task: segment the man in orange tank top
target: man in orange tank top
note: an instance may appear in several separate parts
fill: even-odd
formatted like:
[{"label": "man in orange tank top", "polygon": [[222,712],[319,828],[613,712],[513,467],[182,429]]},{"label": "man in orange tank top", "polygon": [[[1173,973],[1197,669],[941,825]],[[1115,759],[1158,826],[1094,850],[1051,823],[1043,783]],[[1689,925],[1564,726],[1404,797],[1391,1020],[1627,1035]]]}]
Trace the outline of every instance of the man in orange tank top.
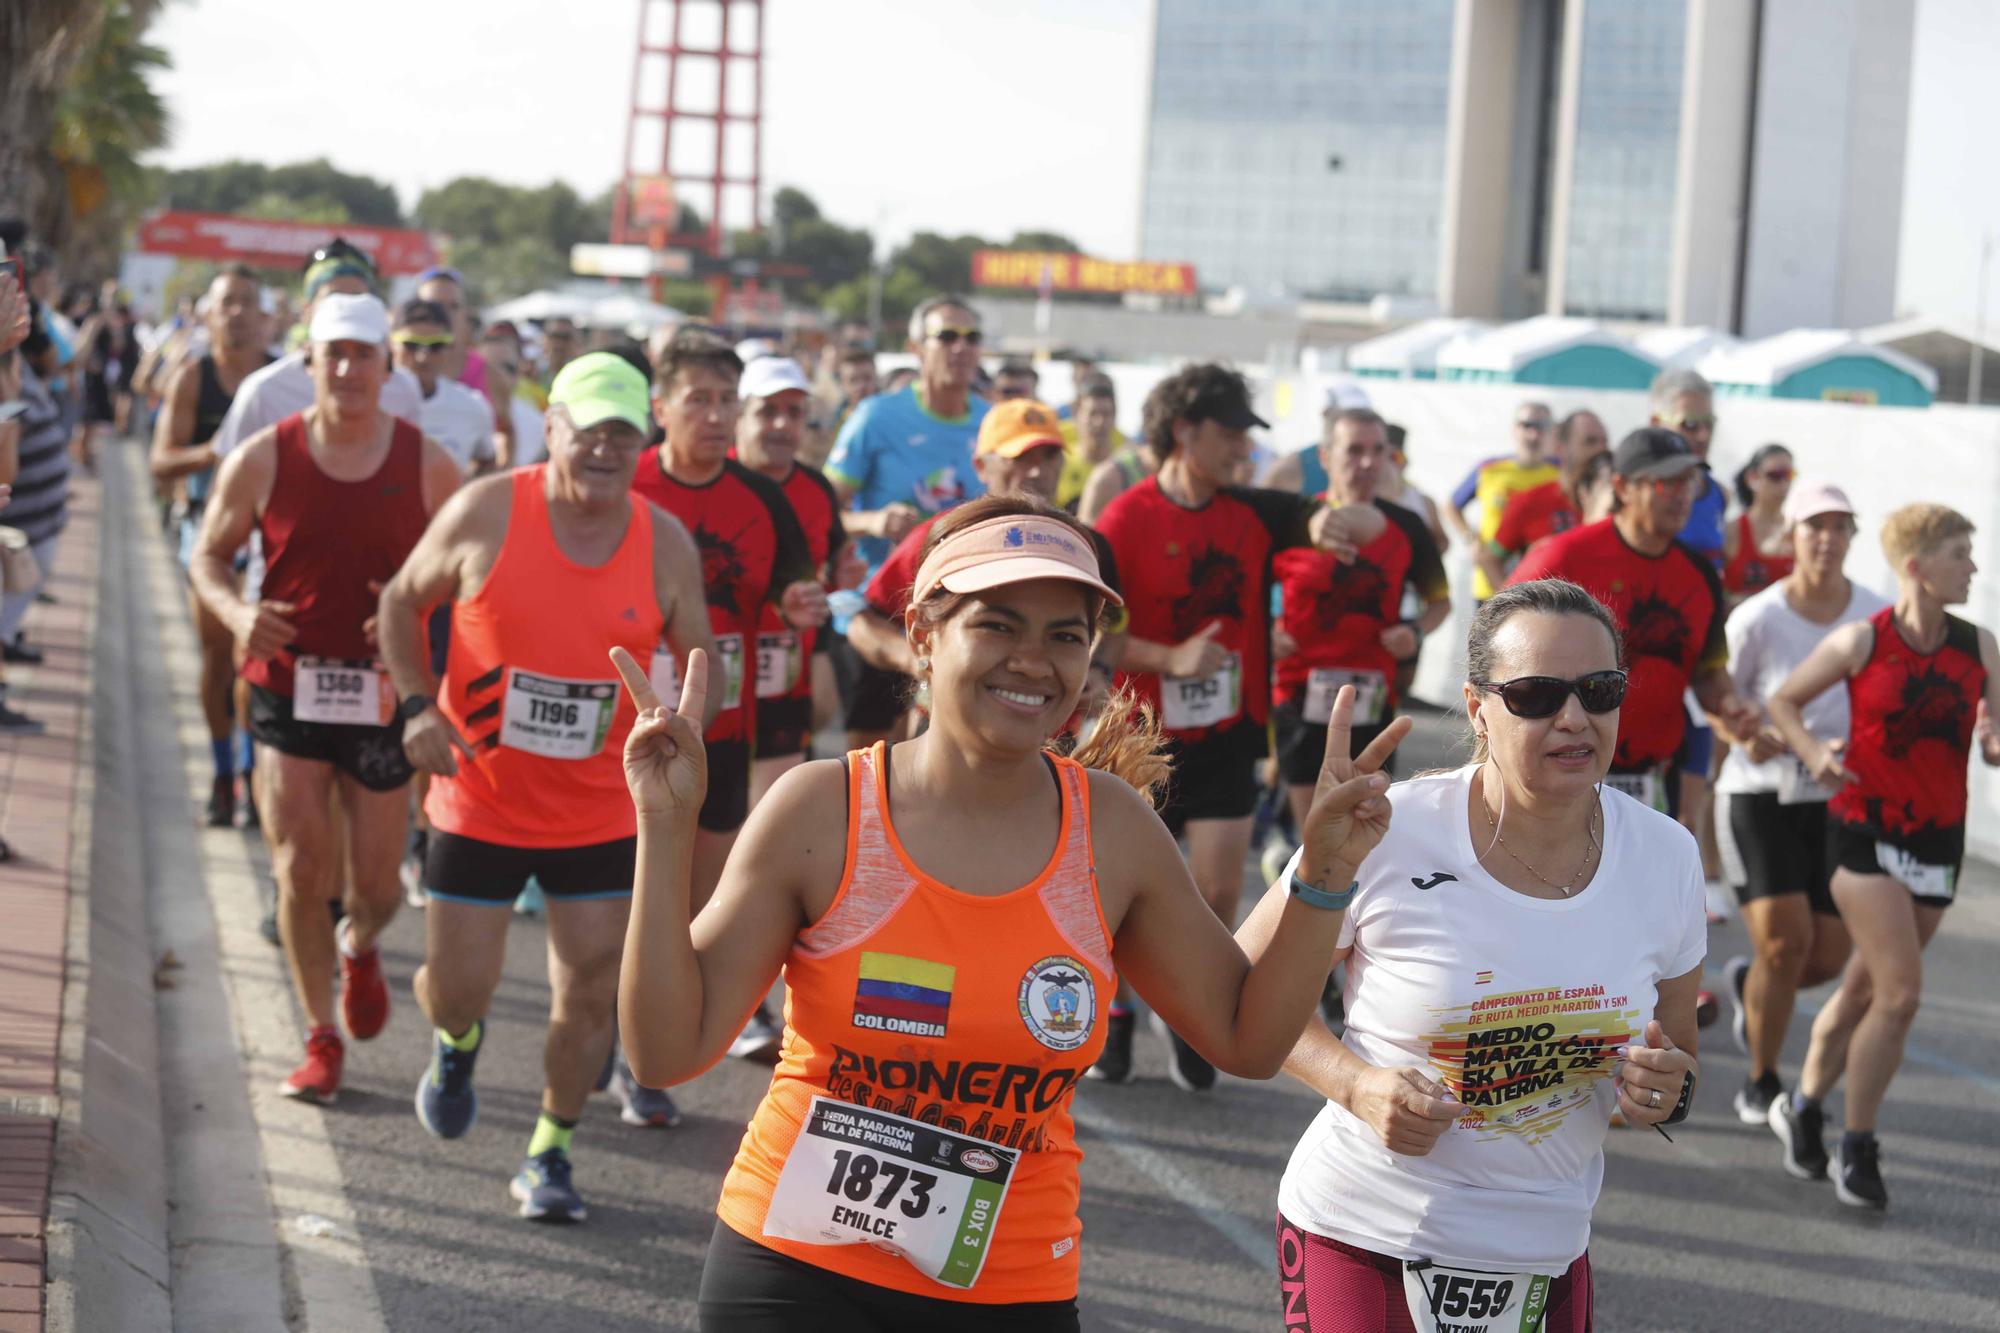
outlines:
[{"label": "man in orange tank top", "polygon": [[[267,771],[263,820],[279,884],[281,934],[295,989],[310,1026],[305,1061],[283,1084],[284,1095],[327,1103],[337,1094],[344,1051],[333,1017],[333,970],[337,951],[342,976],[341,1015],[355,1039],[373,1038],[387,1022],[389,999],[374,942],[400,902],[397,863],[407,820],[410,770],[401,749],[402,718],[369,638],[374,584],[391,576],[460,479],[456,464],[442,447],[381,409],[378,399],[388,371],[388,317],[382,303],[370,294],[323,296],[309,327],[314,405],[256,434],[228,456],[217,474],[190,572],[198,596],[244,649],[252,737],[277,755]],[[238,589],[232,559],[254,530],[261,535],[267,565],[260,602],[246,602]],[[344,814],[349,874],[345,922],[337,936],[325,903],[337,890],[341,856],[330,808],[336,798]]]},{"label": "man in orange tank top", "polygon": [[[478,1112],[472,1077],[488,1006],[501,973],[511,905],[532,876],[547,900],[553,997],[540,1116],[511,1192],[529,1220],[581,1221],[585,1207],[570,1181],[570,1137],[610,1049],[619,960],[633,878],[635,819],[623,792],[619,753],[634,716],[607,664],[611,646],[647,654],[663,637],[683,659],[692,648],[713,649],[695,545],[680,522],[630,493],[649,419],[646,378],[623,359],[600,351],[573,360],[554,381],[548,418],[549,461],[472,483],[440,516],[381,595],[379,621],[385,658],[407,723],[402,742],[411,764],[433,777],[424,808],[432,826],[423,876],[429,899],[426,960],[415,978],[416,995],[435,1029],[432,1058],[415,1092],[418,1119],[439,1138],[459,1138]],[[428,607],[452,603],[451,648],[443,680],[434,679],[423,625]]]}]

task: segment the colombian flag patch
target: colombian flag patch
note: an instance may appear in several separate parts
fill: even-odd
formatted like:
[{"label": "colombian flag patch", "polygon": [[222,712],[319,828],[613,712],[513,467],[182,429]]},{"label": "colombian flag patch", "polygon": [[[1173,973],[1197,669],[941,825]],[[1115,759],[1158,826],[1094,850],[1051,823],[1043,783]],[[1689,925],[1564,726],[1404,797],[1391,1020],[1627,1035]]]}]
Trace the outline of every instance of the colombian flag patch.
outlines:
[{"label": "colombian flag patch", "polygon": [[864,951],[861,955],[852,1020],[854,1026],[888,1033],[938,1038],[945,1036],[956,970],[954,966],[899,955]]}]

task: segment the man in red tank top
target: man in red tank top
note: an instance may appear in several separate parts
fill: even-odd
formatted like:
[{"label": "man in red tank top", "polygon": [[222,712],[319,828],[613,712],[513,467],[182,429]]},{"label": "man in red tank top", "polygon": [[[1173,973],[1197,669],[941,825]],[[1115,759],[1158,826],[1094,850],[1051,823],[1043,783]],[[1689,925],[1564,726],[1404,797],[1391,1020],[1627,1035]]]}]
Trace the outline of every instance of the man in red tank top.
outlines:
[{"label": "man in red tank top", "polygon": [[[189,574],[201,599],[230,629],[244,653],[252,738],[276,753],[267,770],[263,820],[279,882],[281,933],[296,992],[310,1027],[305,1061],[282,1086],[288,1096],[329,1103],[338,1091],[343,1049],[333,1016],[333,971],[337,954],[342,975],[341,1016],[356,1039],[374,1037],[387,1021],[389,1000],[374,942],[400,902],[397,868],[408,812],[409,767],[400,745],[403,720],[366,626],[376,607],[373,588],[392,576],[459,479],[457,465],[441,447],[378,406],[388,370],[388,312],[373,295],[325,295],[309,327],[314,404],[253,436],[227,457],[217,476]],[[232,558],[253,531],[260,534],[267,563],[260,602],[246,602],[237,590]],[[326,910],[343,861],[329,804],[335,798],[344,814],[349,879],[345,920],[337,935]]]},{"label": "man in red tank top", "polygon": [[[435,1136],[455,1139],[471,1127],[478,1107],[472,1077],[489,1003],[500,975],[511,903],[533,876],[547,901],[553,996],[540,1115],[512,1193],[530,1220],[582,1221],[584,1206],[570,1182],[569,1139],[610,1049],[619,960],[633,881],[635,820],[623,801],[620,756],[634,710],[620,698],[609,649],[649,654],[663,636],[678,655],[712,646],[695,545],[680,522],[631,494],[631,481],[650,425],[646,377],[617,355],[597,351],[571,361],[554,381],[548,418],[548,462],[474,482],[440,515],[380,597],[382,652],[407,719],[402,745],[412,765],[433,776],[424,808],[432,826],[423,874],[431,919],[415,992],[434,1028],[433,1055],[415,1094],[418,1117]],[[452,603],[451,647],[444,678],[433,677],[423,621],[427,607]],[[551,632],[551,608],[560,608],[560,633]]]},{"label": "man in red tank top", "polygon": [[[717,646],[711,692],[721,703],[705,736],[709,766],[708,795],[694,852],[697,905],[711,894],[749,807],[751,749],[758,709],[750,654],[768,603],[786,627],[799,631],[816,629],[827,620],[827,605],[804,532],[778,485],[727,456],[736,438],[742,363],[729,344],[702,330],[684,330],[673,337],[654,369],[654,417],[667,438],[640,458],[632,489],[683,521],[700,551],[706,596]],[[662,697],[678,698],[679,657],[663,653],[655,656],[651,672]]]}]

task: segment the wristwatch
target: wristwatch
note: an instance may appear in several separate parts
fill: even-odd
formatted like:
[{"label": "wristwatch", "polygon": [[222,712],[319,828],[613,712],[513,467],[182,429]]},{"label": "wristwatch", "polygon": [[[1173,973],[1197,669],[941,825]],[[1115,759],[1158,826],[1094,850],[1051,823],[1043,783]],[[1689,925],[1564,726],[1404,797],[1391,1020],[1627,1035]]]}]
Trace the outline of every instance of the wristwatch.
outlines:
[{"label": "wristwatch", "polygon": [[433,695],[415,694],[401,698],[398,703],[395,710],[397,718],[406,722],[414,719],[426,710],[434,705],[435,701]]}]

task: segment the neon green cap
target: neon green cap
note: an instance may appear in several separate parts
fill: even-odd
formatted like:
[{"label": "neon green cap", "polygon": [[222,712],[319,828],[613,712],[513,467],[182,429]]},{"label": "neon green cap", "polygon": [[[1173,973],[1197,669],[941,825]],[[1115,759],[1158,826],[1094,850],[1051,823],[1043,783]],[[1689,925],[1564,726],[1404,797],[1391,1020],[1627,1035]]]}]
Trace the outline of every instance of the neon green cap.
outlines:
[{"label": "neon green cap", "polygon": [[591,352],[571,360],[556,376],[549,394],[550,406],[564,405],[575,428],[585,430],[609,420],[621,420],[645,434],[651,427],[649,390],[645,377],[629,362],[610,352]]}]

